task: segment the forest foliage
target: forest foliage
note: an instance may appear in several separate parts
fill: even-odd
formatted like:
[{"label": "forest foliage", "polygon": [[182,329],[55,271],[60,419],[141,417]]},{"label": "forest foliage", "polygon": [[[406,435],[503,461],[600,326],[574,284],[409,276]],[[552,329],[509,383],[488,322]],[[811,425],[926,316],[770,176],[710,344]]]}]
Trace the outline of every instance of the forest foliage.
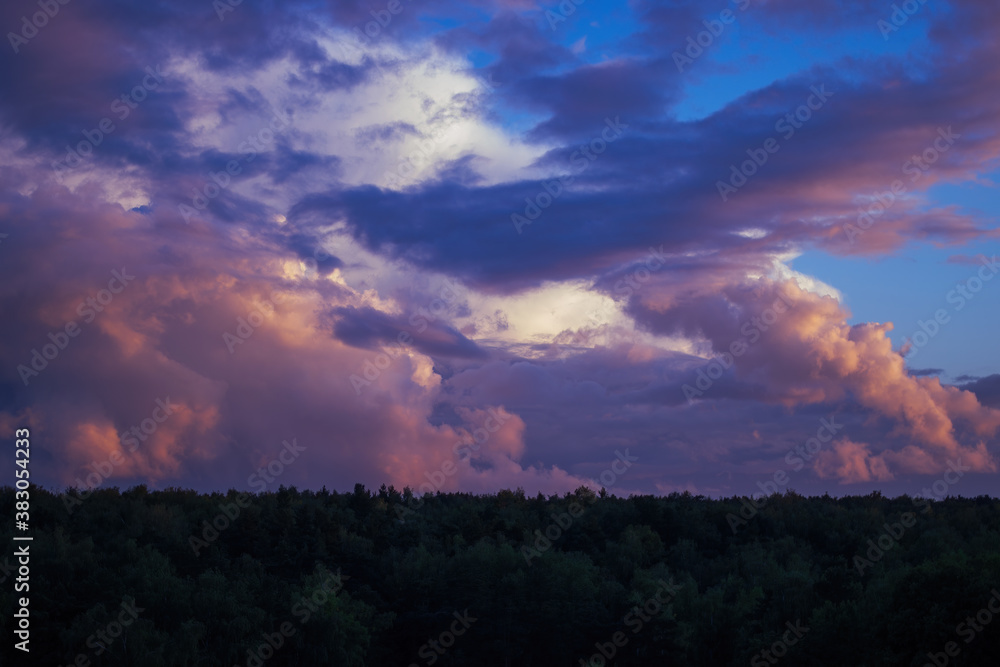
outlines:
[{"label": "forest foliage", "polygon": [[[560,496],[526,496],[520,489],[489,495],[439,494],[415,498],[408,489],[370,491],[358,484],[352,493],[287,489],[258,494],[200,494],[191,490],[96,489],[83,500],[33,487],[30,591],[15,594],[16,559],[0,555],[5,663],[49,665],[269,665],[539,667],[562,665],[793,665],[908,666],[1000,664],[1000,619],[989,608],[1000,608],[1000,500],[984,496],[931,502],[909,498],[772,495],[758,511],[747,498],[712,499],[686,494],[621,498],[584,489]],[[23,595],[29,595],[32,625],[31,658],[14,662],[12,610]],[[13,517],[14,489],[0,488],[0,508]],[[2,537],[10,546],[14,528],[5,524]]]}]

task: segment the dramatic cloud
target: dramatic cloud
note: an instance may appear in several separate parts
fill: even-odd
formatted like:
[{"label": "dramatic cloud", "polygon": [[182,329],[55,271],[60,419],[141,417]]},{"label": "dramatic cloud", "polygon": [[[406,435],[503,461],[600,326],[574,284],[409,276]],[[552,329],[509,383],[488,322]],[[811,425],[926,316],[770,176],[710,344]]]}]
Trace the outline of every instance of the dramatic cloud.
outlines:
[{"label": "dramatic cloud", "polygon": [[[975,364],[957,350],[921,348],[921,369],[908,369],[895,330],[914,323],[881,321],[858,303],[850,263],[903,257],[930,267],[920,289],[883,270],[916,321],[940,307],[919,289],[950,290],[958,272],[979,271],[983,293],[999,233],[992,190],[1000,163],[1000,72],[995,68],[1000,12],[987,0],[928,5],[904,24],[892,24],[892,8],[861,1],[700,3],[643,1],[612,7],[585,4],[555,23],[549,7],[509,0],[403,2],[398,13],[357,2],[216,5],[188,0],[69,4],[41,25],[32,26],[33,2],[7,3],[0,11],[5,43],[0,62],[0,305],[9,322],[0,333],[0,433],[32,428],[38,482],[242,487],[292,440],[303,450],[272,483],[351,488],[354,483],[487,491],[507,486],[556,493],[591,485],[627,450],[637,459],[614,485],[614,491],[744,493],[792,460],[799,490],[898,488],[960,460],[975,473],[996,473],[1000,424],[995,349],[981,349]],[[964,301],[934,344],[997,325],[983,299]],[[992,480],[970,474],[969,493]],[[727,6],[736,19],[712,28]]]}]

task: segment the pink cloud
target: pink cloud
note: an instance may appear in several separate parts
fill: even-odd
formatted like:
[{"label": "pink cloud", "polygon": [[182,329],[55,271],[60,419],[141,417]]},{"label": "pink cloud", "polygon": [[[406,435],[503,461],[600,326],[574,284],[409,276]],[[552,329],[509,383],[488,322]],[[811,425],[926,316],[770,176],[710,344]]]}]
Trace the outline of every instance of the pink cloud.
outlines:
[{"label": "pink cloud", "polygon": [[876,480],[881,481],[894,478],[884,459],[879,456],[873,456],[868,445],[857,443],[845,438],[832,444],[833,451],[825,451],[820,453],[815,464],[815,470],[821,478],[838,478],[842,484],[846,484]]}]

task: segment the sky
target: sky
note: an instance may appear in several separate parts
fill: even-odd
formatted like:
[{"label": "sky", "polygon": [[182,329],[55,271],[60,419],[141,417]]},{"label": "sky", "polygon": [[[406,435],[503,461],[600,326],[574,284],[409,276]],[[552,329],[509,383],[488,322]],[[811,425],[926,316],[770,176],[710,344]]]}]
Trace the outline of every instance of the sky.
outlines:
[{"label": "sky", "polygon": [[280,485],[350,490],[358,483],[424,491],[563,493],[586,485],[619,495],[685,492],[716,497],[793,490],[801,494],[996,495],[1000,444],[998,176],[1000,172],[1000,11],[993,0],[847,0],[611,1],[435,0],[55,2],[11,0],[0,12],[0,436],[30,429],[32,480],[45,486],[276,490]]}]

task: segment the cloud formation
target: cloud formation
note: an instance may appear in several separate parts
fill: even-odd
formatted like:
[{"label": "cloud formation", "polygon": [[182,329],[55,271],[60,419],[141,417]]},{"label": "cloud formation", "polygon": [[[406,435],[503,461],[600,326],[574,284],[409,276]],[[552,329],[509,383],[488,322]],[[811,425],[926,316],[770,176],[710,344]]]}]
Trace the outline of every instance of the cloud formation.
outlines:
[{"label": "cloud formation", "polygon": [[[744,493],[832,414],[846,429],[809,462],[808,486],[906,483],[908,476],[936,474],[956,457],[979,473],[995,473],[1000,412],[993,375],[956,386],[942,381],[943,369],[909,370],[890,337],[894,323],[854,321],[838,286],[793,270],[791,260],[807,252],[838,258],[881,257],[913,247],[942,247],[952,265],[975,263],[970,246],[995,242],[998,232],[989,211],[941,199],[943,188],[990,183],[1000,159],[1000,75],[995,67],[1000,16],[987,0],[955,0],[943,11],[929,9],[886,41],[875,26],[885,9],[868,2],[757,2],[738,15],[762,78],[733,93],[725,77],[750,71],[730,59],[731,38],[723,34],[686,73],[671,58],[709,17],[698,3],[645,1],[614,9],[584,6],[555,31],[534,4],[502,0],[408,3],[388,20],[365,3],[240,5],[220,17],[208,2],[167,0],[146,5],[70,3],[31,39],[0,54],[0,308],[18,323],[0,331],[0,431],[28,425],[37,432],[39,481],[65,486],[119,454],[106,482],[238,488],[292,436],[307,448],[280,483],[349,488],[356,482],[488,491],[507,486],[560,493],[591,482],[625,446],[641,457],[621,489]],[[836,38],[852,46],[777,72],[766,36],[789,31],[806,40]],[[19,32],[26,4],[0,7],[0,27]],[[463,448],[488,419],[502,422],[473,454]],[[510,221],[533,205],[539,214],[521,230]],[[176,406],[162,422],[152,417],[158,399]],[[807,102],[818,88],[829,92],[817,110]],[[745,180],[724,198],[717,184]],[[114,270],[135,276],[111,286]]]}]

